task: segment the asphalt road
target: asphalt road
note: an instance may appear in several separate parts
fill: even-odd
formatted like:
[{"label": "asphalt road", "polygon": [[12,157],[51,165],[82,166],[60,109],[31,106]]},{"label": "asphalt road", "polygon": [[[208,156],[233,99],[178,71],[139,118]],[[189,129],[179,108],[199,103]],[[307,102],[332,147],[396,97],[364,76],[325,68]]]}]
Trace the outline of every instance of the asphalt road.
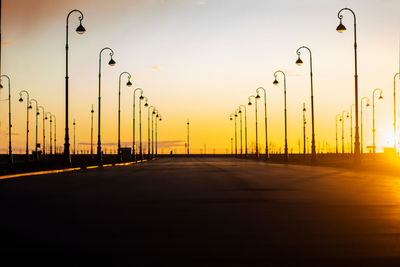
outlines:
[{"label": "asphalt road", "polygon": [[115,167],[74,172],[0,180],[0,223],[1,259],[10,258],[16,263],[23,261],[39,261],[43,264],[77,266],[92,266],[99,262],[114,266],[128,265],[135,266],[247,266],[315,265],[320,266],[400,266],[400,185],[398,176],[358,173],[334,168],[276,164],[269,164],[249,160],[192,158],[188,159],[160,159],[139,165]]}]

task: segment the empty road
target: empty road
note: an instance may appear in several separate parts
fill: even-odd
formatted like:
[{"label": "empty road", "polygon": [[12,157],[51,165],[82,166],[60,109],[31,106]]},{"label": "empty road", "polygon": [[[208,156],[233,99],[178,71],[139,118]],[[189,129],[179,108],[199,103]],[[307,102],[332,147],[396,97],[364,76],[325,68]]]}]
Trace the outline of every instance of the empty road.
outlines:
[{"label": "empty road", "polygon": [[132,266],[274,266],[287,265],[378,266],[400,266],[400,179],[396,176],[361,173],[335,168],[272,164],[242,159],[182,158],[178,159],[159,159],[139,165],[122,166],[55,174],[0,180],[0,204],[1,258],[13,258],[15,263],[21,261],[49,263],[53,265],[90,266],[96,263],[106,263],[113,267],[127,262]]}]

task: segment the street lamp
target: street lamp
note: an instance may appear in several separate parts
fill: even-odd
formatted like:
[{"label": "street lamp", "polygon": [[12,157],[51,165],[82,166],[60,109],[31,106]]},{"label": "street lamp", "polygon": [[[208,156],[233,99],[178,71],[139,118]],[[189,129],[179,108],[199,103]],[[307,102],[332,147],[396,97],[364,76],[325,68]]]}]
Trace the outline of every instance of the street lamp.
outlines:
[{"label": "street lamp", "polygon": [[338,114],[336,116],[336,154],[338,154],[338,116],[339,118],[339,122],[342,121],[341,116],[342,115]]},{"label": "street lamp", "polygon": [[[344,140],[345,142],[344,129],[344,120],[345,118],[349,118],[349,112],[346,110],[342,111],[341,121],[342,123],[342,154],[346,153],[345,152],[345,147]],[[345,117],[344,113],[347,113],[347,116]]]},{"label": "street lamp", "polygon": [[[243,139],[242,122],[242,115],[240,110],[240,106],[239,108],[235,110],[235,115],[238,116],[239,116],[240,120],[239,118],[240,124],[240,154],[242,158],[243,154]],[[238,114],[240,115],[237,115]]]},{"label": "street lamp", "polygon": [[108,64],[111,66],[113,66],[117,63],[113,60],[112,56],[114,55],[114,51],[110,48],[107,47],[102,49],[99,53],[99,74],[98,85],[99,89],[98,94],[99,92],[98,101],[98,138],[97,157],[97,162],[99,166],[102,166],[103,162],[102,162],[101,133],[101,56],[103,51],[108,50],[110,51],[110,60]]},{"label": "street lamp", "polygon": [[139,99],[139,120],[140,118],[139,124],[140,146],[140,157],[142,161],[143,159],[142,141],[142,124],[141,107],[141,102],[144,98],[145,100],[144,108],[149,106],[148,102],[148,98],[141,95]]},{"label": "street lamp", "polygon": [[355,107],[355,104],[351,104],[350,109],[350,138],[351,142],[350,140],[351,150],[351,154],[353,154],[353,123],[352,125],[353,119],[353,107]]},{"label": "street lamp", "polygon": [[93,159],[93,120],[94,110],[93,105],[92,103],[92,108],[90,112],[91,112],[91,138],[90,153],[91,157],[89,158]]},{"label": "street lamp", "polygon": [[39,106],[38,109],[42,109],[42,116],[43,120],[42,124],[43,132],[43,142],[42,149],[43,161],[45,158],[46,151],[45,148],[45,116],[46,118],[45,113],[46,113],[44,108],[43,106]]},{"label": "street lamp", "polygon": [[244,108],[245,120],[245,154],[247,158],[248,154],[248,146],[247,129],[247,110],[245,105],[240,105],[239,108],[239,113],[243,113],[242,112],[241,108],[243,107]]},{"label": "street lamp", "polygon": [[306,154],[306,110],[305,103],[303,103],[303,111],[302,109],[303,113],[303,153],[305,157]]},{"label": "street lamp", "polygon": [[136,161],[136,146],[135,137],[136,121],[135,117],[136,107],[135,109],[136,101],[136,91],[140,91],[141,94],[139,98],[139,110],[140,122],[141,120],[141,100],[143,100],[144,99],[143,94],[143,90],[140,88],[136,88],[133,92],[133,132],[132,151],[132,160]]},{"label": "street lamp", "polygon": [[158,156],[158,121],[162,121],[161,114],[160,115],[157,111],[156,120],[156,129],[155,134],[156,138],[155,147],[155,154],[157,158]]},{"label": "street lamp", "polygon": [[190,127],[189,129],[190,123],[188,118],[187,120],[187,154],[189,157],[190,153],[189,147],[190,133]]},{"label": "street lamp", "polygon": [[316,153],[315,140],[314,121],[314,105],[313,86],[313,78],[312,59],[312,54],[311,49],[305,46],[302,46],[298,48],[296,52],[298,56],[298,60],[296,62],[297,65],[301,66],[303,63],[303,62],[300,57],[301,53],[300,50],[303,49],[308,50],[310,57],[310,72],[311,92],[311,115],[312,133],[312,143],[311,147],[312,153],[312,160],[315,161],[316,159]]},{"label": "street lamp", "polygon": [[50,125],[50,155],[52,155],[52,118],[51,120],[52,114],[50,112],[46,112],[46,116],[45,118],[46,120],[49,119]]},{"label": "street lamp", "polygon": [[396,73],[394,76],[394,85],[393,89],[394,101],[394,120],[393,124],[394,128],[394,146],[396,153],[397,151],[397,136],[396,129],[397,125],[396,120],[396,88],[396,77],[400,76],[399,75],[399,73]]},{"label": "street lamp", "polygon": [[32,102],[35,102],[36,107],[35,112],[35,120],[36,118],[35,127],[35,159],[37,162],[38,158],[38,150],[37,152],[38,146],[38,117],[40,114],[38,108],[38,104],[37,100],[33,99],[31,99],[30,102],[30,106],[32,106]]},{"label": "street lamp", "polygon": [[26,154],[25,161],[28,162],[29,160],[29,149],[28,145],[29,135],[29,109],[31,108],[30,103],[29,93],[25,90],[23,90],[19,92],[20,98],[19,97],[19,102],[23,102],[22,93],[25,93],[27,97],[27,104],[26,109],[27,115],[26,126]]},{"label": "street lamp", "polygon": [[150,144],[151,140],[150,127],[151,127],[150,120],[150,112],[151,108],[154,112],[155,107],[154,106],[150,106],[148,109],[148,159],[151,159],[150,154],[151,156],[150,152],[151,154],[151,149]]},{"label": "street lamp", "polygon": [[153,110],[151,117],[151,136],[152,134],[151,141],[151,147],[152,145],[151,152],[151,157],[154,158],[154,114],[155,116],[157,111],[158,112],[154,107]]},{"label": "street lamp", "polygon": [[367,102],[365,106],[368,107],[370,106],[369,102],[369,98],[367,97],[363,97],[361,100],[361,119],[360,117],[361,121],[361,148],[360,152],[363,153],[363,147],[364,149],[363,142],[363,100],[367,100]]},{"label": "street lamp", "polygon": [[76,30],[77,34],[82,34],[86,31],[84,27],[82,26],[83,14],[81,11],[75,9],[69,12],[66,19],[66,66],[65,87],[65,92],[66,96],[65,101],[66,101],[65,110],[65,118],[66,116],[65,123],[65,134],[64,155],[64,161],[67,166],[71,165],[70,151],[69,136],[69,106],[68,102],[69,94],[69,86],[68,65],[68,61],[69,53],[68,55],[69,45],[68,32],[69,18],[72,13],[76,12],[80,14],[79,18],[79,23],[80,23]]},{"label": "street lamp", "polygon": [[[11,138],[12,134],[11,129],[12,125],[11,120],[11,84],[9,76],[5,75],[1,75],[0,78],[1,80],[1,77],[6,77],[8,81],[8,104],[9,116],[8,131],[9,129],[8,135],[9,139],[8,156],[8,165],[10,165],[13,163],[12,150]],[[0,85],[2,86],[1,83]]]},{"label": "street lamp", "polygon": [[231,113],[230,115],[230,119],[231,121],[234,120],[234,128],[235,144],[235,156],[237,156],[237,130],[236,119],[237,115],[235,113]]},{"label": "street lamp", "polygon": [[132,84],[130,80],[131,78],[131,74],[127,72],[122,72],[119,76],[119,83],[118,100],[118,153],[118,161],[121,162],[122,160],[121,148],[120,137],[120,104],[121,86],[121,78],[123,74],[129,75],[128,76],[128,81],[126,85],[131,88]]},{"label": "street lamp", "polygon": [[355,14],[351,9],[347,8],[342,8],[338,13],[338,17],[340,21],[340,23],[337,27],[336,29],[339,33],[343,33],[346,29],[346,28],[342,23],[343,15],[340,15],[342,11],[346,10],[352,13],[354,20],[354,49],[355,69],[355,77],[354,75],[355,81],[355,130],[355,143],[354,152],[356,159],[359,157],[360,152],[359,131],[358,110],[358,82],[357,61],[357,49],[356,28],[356,18]]},{"label": "street lamp", "polygon": [[264,94],[264,109],[265,127],[265,134],[266,148],[265,152],[267,161],[269,158],[268,140],[267,122],[267,114],[266,97],[266,89],[262,87],[260,87],[256,89],[257,95],[256,94],[256,99],[260,99],[259,91],[262,90],[263,90]]},{"label": "street lamp", "polygon": [[56,117],[55,115],[51,115],[51,121],[50,121],[51,123],[53,118],[54,120],[54,155],[57,155],[57,145],[56,138],[57,140],[56,133]]},{"label": "street lamp", "polygon": [[257,108],[257,98],[253,95],[249,96],[248,99],[249,100],[248,105],[250,106],[252,105],[251,98],[254,98],[255,104],[255,127],[256,143],[256,157],[259,158],[258,140],[258,129]]},{"label": "street lamp", "polygon": [[288,153],[287,134],[287,113],[286,94],[286,76],[284,72],[280,70],[279,70],[274,73],[275,80],[273,82],[274,85],[278,85],[279,83],[277,79],[277,74],[280,73],[283,75],[284,79],[284,107],[285,133],[285,153],[284,160],[287,161],[288,161]]},{"label": "street lamp", "polygon": [[74,134],[74,150],[73,154],[76,155],[76,134],[75,136],[76,132],[76,123],[74,118],[73,122]]},{"label": "street lamp", "polygon": [[382,93],[383,93],[381,89],[377,88],[373,90],[373,104],[373,130],[372,128],[373,136],[373,151],[374,155],[376,153],[375,138],[375,131],[376,133],[375,124],[375,92],[379,92],[380,94],[379,98],[377,99],[383,99]]}]

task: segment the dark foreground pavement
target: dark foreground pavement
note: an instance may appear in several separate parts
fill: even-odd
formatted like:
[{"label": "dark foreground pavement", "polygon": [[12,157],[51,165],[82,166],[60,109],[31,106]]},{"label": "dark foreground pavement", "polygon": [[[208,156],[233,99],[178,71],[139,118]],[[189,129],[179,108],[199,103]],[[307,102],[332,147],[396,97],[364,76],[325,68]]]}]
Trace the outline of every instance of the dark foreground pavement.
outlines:
[{"label": "dark foreground pavement", "polygon": [[22,261],[32,263],[39,260],[44,265],[93,266],[100,263],[112,266],[152,266],[280,266],[284,265],[353,266],[400,266],[400,180],[395,176],[358,173],[332,168],[272,164],[236,159],[220,159],[192,158],[188,159],[162,159],[135,166],[114,167],[68,173],[0,180],[0,220],[1,260],[13,259],[14,263],[6,266],[14,266]]}]

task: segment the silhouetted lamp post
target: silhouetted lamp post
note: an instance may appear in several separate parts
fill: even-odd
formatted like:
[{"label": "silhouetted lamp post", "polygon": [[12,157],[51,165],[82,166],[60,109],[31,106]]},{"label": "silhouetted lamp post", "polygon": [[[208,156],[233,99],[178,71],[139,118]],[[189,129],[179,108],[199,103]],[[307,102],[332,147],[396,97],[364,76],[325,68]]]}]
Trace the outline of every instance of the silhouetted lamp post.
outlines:
[{"label": "silhouetted lamp post", "polygon": [[300,50],[303,49],[308,50],[310,57],[310,73],[311,91],[311,115],[312,143],[311,145],[312,159],[314,162],[316,159],[316,152],[315,139],[314,120],[314,109],[313,82],[313,78],[312,59],[312,54],[311,50],[307,47],[306,46],[302,46],[298,48],[296,52],[298,56],[296,63],[296,64],[300,66],[304,63],[303,62],[300,57],[301,53]]},{"label": "silhouetted lamp post", "polygon": [[350,138],[351,142],[350,140],[351,150],[351,154],[353,154],[353,126],[352,121],[353,123],[353,108],[355,105],[356,104],[351,104],[350,109]]},{"label": "silhouetted lamp post", "polygon": [[50,155],[52,155],[52,114],[50,112],[46,112],[46,116],[45,118],[46,120],[49,119],[50,125]]},{"label": "silhouetted lamp post", "polygon": [[121,88],[121,78],[124,74],[128,75],[128,80],[126,85],[131,88],[132,84],[130,80],[131,78],[131,74],[127,72],[122,72],[119,76],[119,82],[118,101],[118,150],[117,154],[118,152],[117,158],[118,156],[118,161],[121,162],[122,160],[121,148],[120,137],[120,106]]},{"label": "silhouetted lamp post", "polygon": [[93,105],[92,103],[91,116],[91,138],[90,153],[91,159],[93,159],[93,120],[94,110]]},{"label": "silhouetted lamp post", "polygon": [[156,130],[155,137],[156,135],[155,150],[155,154],[157,158],[158,156],[158,121],[162,121],[162,119],[161,114],[157,113],[156,118]]},{"label": "silhouetted lamp post", "polygon": [[141,160],[143,160],[143,156],[142,143],[142,124],[141,107],[141,100],[144,99],[145,99],[145,102],[144,107],[147,107],[147,109],[149,105],[148,102],[148,98],[141,95],[139,103],[140,104],[139,109],[139,120],[140,118],[139,125],[139,129],[140,147],[140,156]]},{"label": "silhouetted lamp post", "polygon": [[363,100],[367,100],[367,102],[365,106],[368,107],[370,106],[369,102],[369,98],[367,97],[363,97],[361,100],[361,118],[360,116],[361,122],[361,151],[359,152],[363,153],[364,149],[363,142]]},{"label": "silhouetted lamp post", "polygon": [[343,33],[346,29],[346,28],[342,23],[343,15],[340,15],[342,11],[346,10],[352,13],[354,20],[354,51],[355,71],[355,107],[355,139],[354,154],[357,159],[360,153],[359,131],[358,110],[358,85],[357,54],[356,23],[356,18],[355,14],[351,9],[347,8],[342,8],[338,13],[338,17],[340,21],[340,24],[338,25],[336,29],[339,33]]},{"label": "silhouetted lamp post", "polygon": [[189,147],[190,133],[190,123],[188,118],[187,120],[187,154],[189,157],[190,153]]},{"label": "silhouetted lamp post", "polygon": [[[9,113],[8,120],[8,158],[8,163],[10,166],[13,162],[12,151],[12,145],[11,138],[12,134],[11,127],[12,129],[11,114],[11,84],[9,76],[5,75],[1,75],[0,78],[3,77],[5,77],[8,81],[8,109]],[[1,83],[0,85],[2,86]]]},{"label": "silhouetted lamp post", "polygon": [[238,116],[239,116],[240,128],[240,155],[242,158],[243,154],[243,135],[242,118],[242,114],[240,110],[240,106],[239,108],[235,110],[235,115]]},{"label": "silhouetted lamp post", "polygon": [[231,121],[234,120],[234,129],[235,145],[235,156],[237,156],[237,130],[236,119],[237,115],[235,113],[231,113],[230,115],[230,119]]},{"label": "silhouetted lamp post", "polygon": [[[151,117],[150,113],[154,111],[155,107],[154,106],[150,106],[148,109],[148,159],[151,159],[151,134],[150,130],[151,128],[150,119],[150,115]],[[152,110],[152,111],[149,110],[153,109]]]},{"label": "silhouetted lamp post", "polygon": [[[349,118],[349,112],[346,110],[342,111],[341,121],[342,123],[342,154],[346,153],[345,152],[345,145],[344,141],[345,143],[344,127],[344,120],[345,118]],[[347,113],[346,117],[345,117],[344,113]]]},{"label": "silhouetted lamp post", "polygon": [[28,144],[29,136],[29,109],[31,108],[30,104],[30,100],[29,93],[25,90],[23,90],[19,92],[20,98],[19,97],[19,102],[23,102],[22,94],[25,93],[27,97],[27,102],[26,111],[27,115],[26,124],[26,154],[25,161],[28,162],[29,160],[29,148]]},{"label": "silhouetted lamp post", "polygon": [[247,158],[248,154],[248,145],[247,128],[247,110],[245,105],[240,105],[239,108],[239,113],[242,113],[241,107],[242,108],[244,109],[245,119],[245,154]]},{"label": "silhouetted lamp post", "polygon": [[257,95],[256,94],[256,99],[260,99],[259,91],[262,90],[264,94],[264,110],[265,128],[265,151],[266,159],[269,159],[268,139],[267,122],[267,113],[266,96],[266,89],[262,87],[260,87],[256,89]]},{"label": "silhouetted lamp post", "polygon": [[342,121],[341,116],[342,115],[338,114],[336,116],[336,154],[338,154],[338,116],[339,118],[339,122],[340,122]]},{"label": "silhouetted lamp post", "polygon": [[56,127],[56,117],[55,115],[51,115],[51,123],[54,118],[54,154],[57,155],[57,145],[56,138],[57,140]]},{"label": "silhouetted lamp post", "polygon": [[376,149],[375,140],[376,139],[375,134],[376,131],[375,126],[375,92],[379,92],[380,94],[379,98],[377,99],[383,99],[382,93],[383,93],[381,89],[377,88],[373,90],[373,130],[372,128],[373,136],[373,151],[374,155],[376,153]]},{"label": "silhouetted lamp post", "polygon": [[44,107],[42,106],[40,106],[37,108],[42,110],[42,126],[43,134],[42,138],[43,142],[42,149],[42,154],[44,160],[45,158],[45,153],[46,155],[45,146],[45,116],[46,118],[45,113],[46,113]]},{"label": "silhouetted lamp post", "polygon": [[396,129],[397,125],[396,118],[396,77],[400,76],[399,75],[399,73],[396,73],[394,76],[394,85],[393,89],[394,101],[394,120],[393,124],[394,128],[394,146],[396,153],[397,151],[397,136]]},{"label": "silhouetted lamp post", "polygon": [[286,76],[284,72],[280,70],[279,70],[274,73],[275,80],[273,82],[274,85],[278,85],[279,83],[277,79],[277,74],[280,73],[283,75],[284,79],[284,111],[285,129],[285,153],[284,160],[287,161],[288,161],[288,153],[287,134],[287,110],[286,91]]},{"label": "silhouetted lamp post", "polygon": [[32,102],[35,102],[35,107],[36,105],[35,112],[35,160],[38,160],[38,127],[38,116],[40,115],[38,107],[38,103],[35,99],[31,99],[30,102],[30,106],[32,106]]},{"label": "silhouetted lamp post", "polygon": [[107,47],[102,49],[99,53],[99,74],[98,89],[99,87],[98,94],[99,92],[98,101],[98,137],[97,156],[97,162],[99,166],[102,166],[103,162],[102,161],[102,157],[101,138],[101,60],[102,52],[108,50],[110,51],[110,61],[107,63],[111,66],[113,66],[117,63],[113,60],[112,56],[114,55],[114,51],[110,48]]},{"label": "silhouetted lamp post", "polygon": [[257,104],[257,98],[253,95],[252,95],[248,97],[249,102],[248,103],[249,106],[252,105],[251,98],[254,98],[255,100],[255,127],[256,143],[256,155],[257,159],[259,157],[258,140],[258,125]]},{"label": "silhouetted lamp post", "polygon": [[75,137],[76,131],[76,123],[74,118],[73,122],[74,134],[74,150],[73,154],[76,155],[76,135]]},{"label": "silhouetted lamp post", "polygon": [[154,108],[153,109],[151,117],[151,156],[153,159],[154,155],[154,117],[158,111]]},{"label": "silhouetted lamp post", "polygon": [[143,100],[144,99],[143,94],[143,90],[140,88],[135,88],[133,92],[133,131],[132,156],[132,160],[136,161],[136,144],[135,140],[136,136],[135,129],[136,131],[136,93],[138,90],[141,94],[139,98],[139,110],[140,122],[141,120],[141,100]]},{"label": "silhouetted lamp post", "polygon": [[69,85],[68,66],[69,68],[68,61],[69,54],[68,53],[69,47],[68,28],[69,22],[69,18],[72,13],[76,12],[80,14],[79,19],[79,23],[80,23],[76,30],[77,34],[82,34],[86,31],[82,24],[83,17],[84,17],[82,12],[78,10],[73,10],[68,13],[66,20],[66,65],[65,88],[65,92],[66,96],[65,101],[66,101],[65,110],[65,118],[66,116],[65,123],[65,133],[64,156],[64,161],[67,166],[71,165],[70,151],[69,134],[69,106],[68,102],[69,96]]}]

